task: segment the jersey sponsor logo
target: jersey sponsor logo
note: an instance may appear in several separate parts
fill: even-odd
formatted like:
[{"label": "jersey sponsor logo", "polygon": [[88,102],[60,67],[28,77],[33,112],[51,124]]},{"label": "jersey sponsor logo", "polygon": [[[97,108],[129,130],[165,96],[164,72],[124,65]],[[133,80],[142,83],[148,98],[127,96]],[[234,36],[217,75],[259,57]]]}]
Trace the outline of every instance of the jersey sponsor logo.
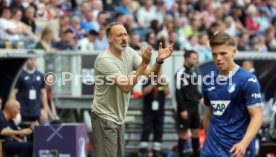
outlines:
[{"label": "jersey sponsor logo", "polygon": [[256,99],[259,98],[261,98],[261,94],[259,93],[252,93],[251,96],[252,97]]},{"label": "jersey sponsor logo", "polygon": [[213,100],[212,102],[211,100],[211,104],[213,109],[213,113],[214,115],[219,116],[223,115],[223,114],[230,103],[230,100]]},{"label": "jersey sponsor logo", "polygon": [[257,81],[258,80],[254,78],[250,78],[249,77],[248,82],[252,82],[256,83]]},{"label": "jersey sponsor logo", "polygon": [[212,86],[212,87],[207,88],[208,91],[212,91],[216,89],[216,88]]},{"label": "jersey sponsor logo", "polygon": [[235,91],[236,84],[231,84],[233,85],[229,85],[228,90],[229,93],[231,93]]}]

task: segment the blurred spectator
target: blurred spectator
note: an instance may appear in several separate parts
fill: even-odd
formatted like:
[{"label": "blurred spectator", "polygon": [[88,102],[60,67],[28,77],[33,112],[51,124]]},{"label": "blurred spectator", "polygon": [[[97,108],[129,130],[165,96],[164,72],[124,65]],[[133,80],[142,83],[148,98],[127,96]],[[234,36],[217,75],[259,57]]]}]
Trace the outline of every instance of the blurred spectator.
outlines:
[{"label": "blurred spectator", "polygon": [[13,120],[20,112],[20,106],[19,102],[14,99],[12,99],[7,101],[3,110],[4,111],[0,111],[0,137],[3,141],[4,140],[2,148],[6,155],[18,155],[24,157],[31,157],[32,155],[32,144],[28,142],[24,142],[22,138],[16,137],[18,136],[23,137],[32,133],[32,129],[31,128],[21,129],[20,130],[14,129],[14,125],[15,125]]},{"label": "blurred spectator", "polygon": [[152,46],[153,49],[158,50],[159,44],[156,38],[156,36],[154,32],[151,32],[146,35],[146,40],[147,41],[143,42],[143,46],[145,47],[150,46]]},{"label": "blurred spectator", "polygon": [[223,22],[221,21],[217,21],[213,23],[210,28],[208,33],[210,33],[207,35],[212,36],[216,33],[221,32],[223,32],[225,30],[225,26]]},{"label": "blurred spectator", "polygon": [[99,13],[104,11],[103,8],[103,4],[101,0],[93,0],[92,3],[92,9],[93,19],[97,19]]},{"label": "blurred spectator", "polygon": [[268,18],[269,18],[270,22],[272,22],[276,17],[276,5],[274,0],[263,0],[266,2],[265,5],[260,7],[260,10],[265,13]]},{"label": "blurred spectator", "polygon": [[158,25],[159,27],[164,24],[164,18],[166,15],[166,9],[164,0],[157,0],[156,9],[157,9],[156,12],[156,20],[158,21]]},{"label": "blurred spectator", "polygon": [[78,49],[82,51],[90,51],[90,52],[94,50],[94,42],[95,42],[97,37],[99,33],[94,30],[90,30],[90,31],[86,36],[85,38],[81,39],[78,43]]},{"label": "blurred spectator", "polygon": [[267,52],[268,50],[268,49],[265,42],[265,38],[262,36],[257,36],[257,45],[256,45],[258,53],[259,52]]},{"label": "blurred spectator", "polygon": [[21,22],[22,16],[22,11],[16,8],[12,10],[12,19],[11,21],[15,23],[17,31],[17,33],[23,36],[23,38],[27,36],[33,39],[29,39],[33,41],[30,42],[34,42],[36,37],[34,33],[32,32],[32,28],[28,25],[24,24],[26,23]]},{"label": "blurred spectator", "polygon": [[107,18],[105,12],[99,12],[97,18],[97,19],[94,23],[94,30],[99,31],[100,31],[100,28],[105,26],[107,23]]},{"label": "blurred spectator", "polygon": [[161,26],[158,22],[158,20],[152,20],[150,26],[151,30],[156,34],[158,34],[161,29]]},{"label": "blurred spectator", "polygon": [[20,40],[20,36],[18,35],[18,31],[15,23],[11,21],[11,11],[9,7],[4,7],[2,10],[1,14],[0,23],[0,31],[1,35],[0,38],[5,41],[5,40],[12,41],[18,41]]},{"label": "blurred spectator", "polygon": [[144,3],[143,7],[140,7],[137,12],[137,15],[136,15],[139,26],[142,27],[146,28],[149,27],[152,20],[156,19],[157,15],[156,9],[154,5],[153,4],[153,0],[145,0]]},{"label": "blurred spectator", "polygon": [[78,16],[82,19],[84,19],[87,13],[92,11],[91,5],[90,1],[83,1],[80,6],[79,10],[76,16]]},{"label": "blurred spectator", "polygon": [[53,32],[50,28],[46,27],[42,32],[41,36],[41,40],[36,44],[36,49],[42,49],[50,52],[56,50],[53,47],[54,39]]},{"label": "blurred spectator", "polygon": [[249,34],[247,32],[243,32],[241,37],[239,39],[237,45],[238,43],[237,48],[240,52],[241,51],[248,51],[250,49],[249,46]]},{"label": "blurred spectator", "polygon": [[158,40],[163,39],[164,39],[166,44],[169,42],[169,34],[170,34],[175,31],[175,26],[173,21],[167,21],[166,24],[161,31],[157,34],[157,38]]},{"label": "blurred spectator", "polygon": [[122,13],[122,14],[131,16],[132,14],[130,10],[129,11],[130,5],[130,0],[121,0],[120,4],[117,8],[117,10],[116,8],[117,12]]},{"label": "blurred spectator", "polygon": [[232,36],[236,36],[238,34],[237,31],[238,33],[236,23],[232,17],[231,16],[227,16],[224,21],[225,25],[225,32]]},{"label": "blurred spectator", "polygon": [[260,29],[260,24],[258,20],[258,11],[256,7],[252,4],[248,6],[246,10],[247,17],[246,18],[245,23],[247,28],[251,31],[259,31]]},{"label": "blurred spectator", "polygon": [[189,25],[185,28],[184,33],[186,37],[194,35],[192,36],[198,36],[199,32],[198,31],[202,24],[200,20],[195,18],[191,18],[190,21]]},{"label": "blurred spectator", "polygon": [[172,32],[169,36],[169,43],[174,43],[174,50],[175,50],[179,51],[180,49],[180,44],[178,40],[178,34],[176,32]]},{"label": "blurred spectator", "polygon": [[209,38],[206,32],[202,32],[199,36],[199,46],[197,50],[199,54],[200,53],[203,54],[203,55],[206,61],[207,60],[211,60],[212,58],[211,50],[209,46]]},{"label": "blurred spectator", "polygon": [[13,9],[16,8],[21,10],[23,14],[25,9],[23,5],[23,0],[14,0],[12,1],[11,2],[11,3],[9,7]]},{"label": "blurred spectator", "polygon": [[257,19],[260,25],[260,31],[262,31],[262,35],[263,35],[265,30],[269,27],[270,23],[268,18],[264,12],[260,10],[259,13],[259,15]]},{"label": "blurred spectator", "polygon": [[84,18],[81,22],[81,28],[84,29],[87,34],[90,30],[96,30],[97,25],[94,19],[93,13],[91,12],[87,12],[85,15],[85,20]]},{"label": "blurred spectator", "polygon": [[53,31],[54,39],[55,41],[59,41],[63,33],[64,32],[69,29],[73,29],[72,28],[70,25],[70,16],[68,15],[62,15],[58,17],[59,18],[51,21],[48,22],[50,23],[46,26],[48,27]]},{"label": "blurred spectator", "polygon": [[174,2],[171,9],[170,10],[169,9],[167,13],[173,17],[175,19],[177,19],[179,16],[179,12],[180,14],[179,10],[180,12],[179,7],[179,3],[178,2]]},{"label": "blurred spectator", "polygon": [[199,49],[198,38],[197,36],[189,36],[187,42],[186,40],[183,44],[182,42],[181,49],[181,50],[185,49],[186,50],[195,50]]},{"label": "blurred spectator", "polygon": [[237,3],[235,3],[232,5],[232,9],[230,15],[233,17],[237,24],[245,26],[245,18],[246,16],[244,10],[245,10],[244,7]]},{"label": "blurred spectator", "polygon": [[257,42],[257,36],[254,35],[250,37],[249,50],[250,51],[258,51]]},{"label": "blurred spectator", "polygon": [[100,28],[100,29],[98,37],[95,42],[94,45],[95,50],[104,50],[108,48],[109,44],[106,36],[106,32],[104,27]]},{"label": "blurred spectator", "polygon": [[71,20],[72,30],[75,34],[77,39],[79,40],[83,38],[86,33],[84,29],[81,28],[80,22],[80,18],[77,16],[73,16]]},{"label": "blurred spectator", "polygon": [[77,41],[76,41],[74,32],[71,30],[69,29],[67,30],[62,34],[61,41],[60,41],[56,43],[55,42],[54,48],[61,50],[74,50],[78,49],[76,47]]},{"label": "blurred spectator", "polygon": [[266,44],[268,48],[268,51],[272,51],[276,52],[276,37],[275,39],[276,32],[274,28],[273,27],[269,27],[266,31]]},{"label": "blurred spectator", "polygon": [[23,22],[28,25],[32,28],[32,32],[35,33],[36,31],[36,24],[34,19],[35,15],[35,8],[31,6],[30,6],[28,7],[27,7],[24,13],[24,15],[22,19],[22,23]]},{"label": "blurred spectator", "polygon": [[143,131],[141,137],[140,148],[140,152],[142,157],[146,157],[148,153],[148,148],[150,139],[149,138],[152,131],[154,135],[153,140],[153,157],[161,157],[161,148],[163,132],[163,128],[165,113],[165,97],[170,93],[167,80],[163,77],[158,77],[160,76],[159,74],[154,83],[154,80],[149,80],[148,79],[147,84],[143,85],[143,107],[142,111],[143,115]]},{"label": "blurred spectator", "polygon": [[[40,119],[41,113],[43,109],[46,114],[46,118],[48,119],[48,117],[52,117],[52,113],[49,109],[47,101],[47,94],[45,89],[44,74],[43,74],[36,69],[36,65],[37,59],[35,58],[31,58],[27,60],[27,63],[20,75],[15,86],[15,88],[12,93],[11,98],[15,98],[20,102],[21,106],[22,123],[23,122],[38,122]],[[28,54],[35,54],[35,52],[33,51],[29,51]]]},{"label": "blurred spectator", "polygon": [[243,61],[242,62],[242,67],[249,72],[253,74],[255,74],[255,71],[254,64],[253,60],[245,60]]},{"label": "blurred spectator", "polygon": [[130,33],[129,38],[130,39],[129,42],[130,47],[134,49],[135,50],[140,50],[141,48],[140,38],[139,35],[134,32],[132,33]]},{"label": "blurred spectator", "polygon": [[59,36],[62,36],[63,33],[69,30],[73,31],[71,30],[73,30],[71,25],[70,24],[70,16],[68,15],[64,15],[60,16],[59,21],[59,25],[54,27],[57,27],[58,31],[57,29],[58,32],[57,32]]}]

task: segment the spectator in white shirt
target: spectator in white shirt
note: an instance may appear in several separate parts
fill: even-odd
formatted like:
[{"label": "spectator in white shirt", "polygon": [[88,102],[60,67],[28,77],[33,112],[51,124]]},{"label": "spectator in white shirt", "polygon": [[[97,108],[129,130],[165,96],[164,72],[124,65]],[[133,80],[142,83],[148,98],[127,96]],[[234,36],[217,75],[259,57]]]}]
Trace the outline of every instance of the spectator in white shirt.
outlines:
[{"label": "spectator in white shirt", "polygon": [[85,38],[81,39],[78,43],[78,46],[79,50],[84,51],[90,51],[94,50],[94,43],[96,40],[99,33],[94,30],[90,30],[88,34],[87,34]]}]

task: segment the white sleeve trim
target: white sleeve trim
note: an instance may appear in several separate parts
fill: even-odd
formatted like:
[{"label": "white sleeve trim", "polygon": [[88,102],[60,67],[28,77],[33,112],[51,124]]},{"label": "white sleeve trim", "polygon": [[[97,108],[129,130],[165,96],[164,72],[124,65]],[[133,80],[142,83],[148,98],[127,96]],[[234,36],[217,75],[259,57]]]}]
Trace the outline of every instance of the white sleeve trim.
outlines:
[{"label": "white sleeve trim", "polygon": [[252,108],[259,107],[259,106],[263,107],[263,103],[258,103],[251,105],[247,105],[247,108]]}]

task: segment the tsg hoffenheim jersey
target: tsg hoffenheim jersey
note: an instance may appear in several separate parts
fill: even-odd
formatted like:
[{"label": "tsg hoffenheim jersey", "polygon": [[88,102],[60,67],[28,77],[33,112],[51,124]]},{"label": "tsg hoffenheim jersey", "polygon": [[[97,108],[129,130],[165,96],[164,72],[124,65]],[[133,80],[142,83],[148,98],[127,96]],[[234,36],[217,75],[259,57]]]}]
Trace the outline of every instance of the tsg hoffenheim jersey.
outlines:
[{"label": "tsg hoffenheim jersey", "polygon": [[[262,103],[260,91],[260,86],[258,81],[254,75],[250,73],[236,65],[235,70],[227,77],[220,76],[218,71],[214,72],[213,75],[209,75],[210,77],[203,82],[203,94],[205,105],[211,108],[211,113],[209,129],[206,136],[206,140],[203,147],[201,154],[202,157],[230,157],[231,155],[230,150],[232,146],[241,141],[245,134],[250,121],[250,116],[247,108],[254,108],[252,107],[262,106]],[[254,139],[247,148],[245,156],[249,157],[254,156],[255,144]],[[210,83],[211,80],[214,83]]]}]

